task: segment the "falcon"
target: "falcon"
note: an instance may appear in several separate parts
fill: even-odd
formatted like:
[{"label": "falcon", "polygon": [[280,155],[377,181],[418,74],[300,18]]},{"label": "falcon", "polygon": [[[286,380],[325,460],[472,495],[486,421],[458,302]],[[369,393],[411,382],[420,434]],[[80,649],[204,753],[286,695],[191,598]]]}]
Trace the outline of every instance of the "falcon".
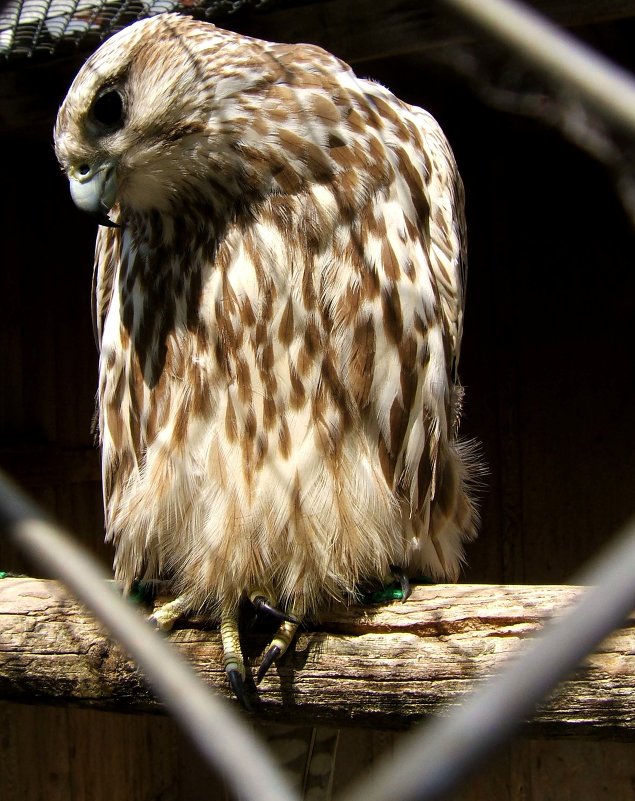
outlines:
[{"label": "falcon", "polygon": [[457,441],[462,392],[457,373],[463,323],[466,266],[463,188],[451,149],[437,122],[426,111],[403,102],[377,83],[357,78],[346,64],[316,46],[268,43],[172,13],[131,24],[104,43],[79,71],[60,109],[55,126],[55,149],[76,205],[99,221],[94,271],[94,327],[100,353],[98,404],[107,539],[115,545],[114,573],[127,591],[137,581],[165,581],[173,598],[153,614],[155,625],[168,630],[179,617],[198,612],[220,618],[225,670],[237,696],[246,701],[237,614],[243,596],[278,619],[280,625],[261,663],[258,680],[285,651],[302,621],[316,616],[325,605],[355,599],[363,586],[422,575],[456,581],[463,557],[463,543],[474,536],[478,517],[468,488],[475,466],[469,447]]}]

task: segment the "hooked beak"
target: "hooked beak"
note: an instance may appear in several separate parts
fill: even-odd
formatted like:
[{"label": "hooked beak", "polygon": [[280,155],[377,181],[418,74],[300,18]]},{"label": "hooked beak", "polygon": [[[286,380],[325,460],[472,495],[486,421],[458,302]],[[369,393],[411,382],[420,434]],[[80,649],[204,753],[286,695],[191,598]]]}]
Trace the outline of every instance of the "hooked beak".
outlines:
[{"label": "hooked beak", "polygon": [[84,164],[70,170],[68,174],[71,194],[73,201],[80,210],[96,218],[99,224],[108,227],[121,227],[107,216],[115,202],[117,190],[117,182],[114,165],[110,163],[104,164],[92,165]]}]

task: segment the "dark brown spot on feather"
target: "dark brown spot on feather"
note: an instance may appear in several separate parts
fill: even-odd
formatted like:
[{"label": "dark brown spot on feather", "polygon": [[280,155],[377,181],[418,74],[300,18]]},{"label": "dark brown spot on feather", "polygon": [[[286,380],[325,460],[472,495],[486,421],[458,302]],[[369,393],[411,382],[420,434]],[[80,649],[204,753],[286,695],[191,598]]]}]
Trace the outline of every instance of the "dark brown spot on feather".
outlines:
[{"label": "dark brown spot on feather", "polygon": [[293,194],[297,193],[302,189],[304,182],[300,175],[296,172],[290,164],[286,163],[280,163],[271,167],[271,173],[280,190],[284,193],[289,194]]},{"label": "dark brown spot on feather", "polygon": [[238,357],[235,362],[236,376],[236,380],[238,388],[238,397],[242,404],[249,405],[252,401],[252,393],[251,376],[248,364],[244,358]]},{"label": "dark brown spot on feather", "polygon": [[382,243],[382,251],[381,255],[383,268],[388,279],[392,281],[397,281],[400,276],[400,269],[398,261],[390,242],[385,238]]},{"label": "dark brown spot on feather", "polygon": [[396,461],[386,445],[386,444],[382,435],[380,435],[379,440],[378,447],[380,463],[383,474],[387,484],[392,490],[394,487],[394,476]]},{"label": "dark brown spot on feather", "polygon": [[408,337],[399,345],[399,353],[401,365],[400,381],[403,408],[408,416],[413,405],[416,392],[417,384],[416,358],[417,350],[417,345],[414,337]]},{"label": "dark brown spot on feather", "polygon": [[351,107],[346,117],[346,121],[352,130],[357,133],[364,133],[366,129],[366,122],[360,114],[355,108]]},{"label": "dark brown spot on feather", "polygon": [[299,409],[306,403],[306,394],[304,386],[300,378],[291,365],[290,366],[290,378],[291,384],[290,401],[291,407],[295,410]]},{"label": "dark brown spot on feather", "polygon": [[280,420],[279,427],[279,432],[278,439],[280,455],[285,459],[289,458],[291,447],[291,439],[286,417],[283,415]]},{"label": "dark brown spot on feather", "polygon": [[305,310],[310,312],[316,307],[316,296],[312,271],[309,269],[304,269],[302,277],[302,299]]},{"label": "dark brown spot on feather", "polygon": [[137,458],[140,459],[141,450],[139,413],[143,406],[143,381],[137,360],[134,360],[128,378],[130,398],[130,402],[128,406],[129,414],[129,425],[131,437]]},{"label": "dark brown spot on feather", "polygon": [[304,163],[314,179],[318,181],[326,181],[333,175],[333,169],[328,154],[320,147],[311,141],[302,137],[288,129],[283,128],[278,131],[278,136],[281,146],[287,150],[291,155]]},{"label": "dark brown spot on feather", "polygon": [[230,379],[233,377],[228,353],[225,344],[219,336],[214,343],[214,355],[218,366],[225,375]]},{"label": "dark brown spot on feather", "polygon": [[315,362],[321,342],[320,332],[315,321],[311,320],[307,324],[305,331],[303,344],[299,352],[297,362],[297,370],[299,375],[303,377],[307,374]]},{"label": "dark brown spot on feather", "polygon": [[367,207],[357,221],[359,228],[359,240],[363,242],[367,241],[371,236],[383,241],[386,237],[386,228],[384,218],[375,212],[377,210]]},{"label": "dark brown spot on feather", "polygon": [[359,286],[349,284],[346,288],[345,292],[341,295],[337,302],[335,314],[335,319],[338,324],[342,324],[346,326],[352,325],[357,318],[360,306],[361,299]]},{"label": "dark brown spot on feather", "polygon": [[392,284],[388,287],[383,289],[381,295],[381,301],[383,316],[383,325],[388,341],[396,344],[400,344],[403,334],[403,321],[399,293],[397,286]]},{"label": "dark brown spot on feather", "polygon": [[175,420],[173,428],[172,441],[176,447],[182,447],[186,440],[190,415],[190,399],[185,399],[175,415]]},{"label": "dark brown spot on feather", "polygon": [[382,171],[389,168],[386,160],[386,152],[382,142],[377,136],[372,135],[369,137],[368,148],[370,153],[374,160],[382,167]]},{"label": "dark brown spot on feather", "polygon": [[341,381],[335,366],[335,360],[331,351],[327,351],[322,359],[321,372],[321,382],[323,386],[328,393],[332,404],[338,408],[342,417],[342,421],[345,428],[349,427],[351,421],[350,412],[348,404],[348,394],[346,389]]},{"label": "dark brown spot on feather", "polygon": [[256,437],[257,425],[256,417],[253,408],[250,407],[247,413],[245,420],[245,437],[248,442],[253,443]]},{"label": "dark brown spot on feather", "polygon": [[337,123],[340,118],[340,112],[334,103],[328,98],[319,94],[314,94],[311,99],[311,106],[314,116],[325,122]]},{"label": "dark brown spot on feather", "polygon": [[425,322],[419,314],[418,312],[414,312],[414,328],[420,335],[425,336],[427,335],[428,328]]},{"label": "dark brown spot on feather", "polygon": [[408,423],[408,415],[405,411],[399,399],[395,398],[391,406],[389,418],[390,434],[390,445],[391,453],[396,456],[401,451]]},{"label": "dark brown spot on feather", "polygon": [[413,165],[406,151],[399,147],[396,151],[398,161],[400,174],[405,180],[411,195],[413,203],[424,242],[429,242],[429,220],[430,208],[428,198],[422,181],[422,177]]},{"label": "dark brown spot on feather", "polygon": [[361,272],[361,287],[362,295],[364,299],[372,300],[377,297],[380,291],[380,281],[377,271],[373,268],[368,267]]},{"label": "dark brown spot on feather", "polygon": [[284,311],[281,318],[278,330],[278,337],[282,345],[288,347],[292,342],[294,330],[294,321],[293,304],[291,296],[287,300]]},{"label": "dark brown spot on feather", "polygon": [[359,179],[353,169],[342,171],[333,182],[331,188],[334,195],[340,216],[343,221],[353,221],[358,211],[357,191],[359,187]]},{"label": "dark brown spot on feather", "polygon": [[432,467],[430,457],[428,433],[428,429],[426,427],[426,440],[417,470],[418,512],[423,508],[429,491],[432,479]]},{"label": "dark brown spot on feather", "polygon": [[268,327],[265,321],[260,318],[257,324],[256,323],[255,334],[251,340],[252,346],[255,351],[259,346],[263,342],[267,341],[268,335]]},{"label": "dark brown spot on feather", "polygon": [[197,416],[205,420],[211,419],[213,410],[211,394],[209,386],[201,372],[197,370],[193,370],[192,385],[193,385],[192,396],[192,413]]},{"label": "dark brown spot on feather", "polygon": [[417,347],[417,343],[415,337],[409,336],[411,337],[405,337],[398,347],[399,356],[402,369],[409,371],[413,371],[416,363]]},{"label": "dark brown spot on feather", "polygon": [[229,353],[233,353],[239,346],[239,339],[242,340],[242,336],[239,337],[234,329],[231,318],[226,311],[223,301],[220,299],[215,300],[215,310],[216,322],[218,329],[220,338],[223,342],[225,350]]},{"label": "dark brown spot on feather", "polygon": [[256,442],[255,453],[256,462],[255,467],[257,470],[261,469],[268,450],[268,439],[266,434],[262,433],[258,435]]},{"label": "dark brown spot on feather", "polygon": [[276,405],[275,400],[272,394],[266,391],[263,398],[263,421],[266,431],[270,431],[273,429],[276,419]]},{"label": "dark brown spot on feather", "polygon": [[267,280],[261,291],[262,302],[261,303],[260,314],[263,321],[268,322],[272,320],[274,313],[274,307],[277,296],[277,291],[271,280]]},{"label": "dark brown spot on feather", "polygon": [[349,372],[349,379],[351,392],[357,403],[359,408],[363,408],[367,406],[374,375],[375,349],[375,333],[373,319],[369,318],[364,322],[358,323],[355,327],[353,337],[351,362]]},{"label": "dark brown spot on feather", "polygon": [[208,333],[206,327],[201,323],[195,328],[195,349],[198,354],[204,354],[208,352],[209,346],[209,342]]},{"label": "dark brown spot on feather", "polygon": [[[338,150],[342,149],[346,147],[346,143],[344,139],[339,135],[330,131],[327,142],[328,147],[332,150]],[[337,158],[339,164],[342,163],[340,159],[346,157],[350,158],[350,155],[348,153],[344,153],[339,156],[339,159],[334,153],[330,153],[332,157]]]},{"label": "dark brown spot on feather", "polygon": [[391,104],[387,102],[382,98],[377,96],[369,96],[375,108],[380,112],[383,117],[394,124],[400,123],[400,118],[395,108],[395,104]]},{"label": "dark brown spot on feather", "polygon": [[266,373],[272,370],[274,361],[274,354],[272,342],[268,341],[259,351],[259,361],[258,365],[261,372]]},{"label": "dark brown spot on feather", "polygon": [[353,169],[355,162],[352,149],[343,142],[337,137],[334,136],[329,138],[330,156],[339,167],[341,171],[345,173]]},{"label": "dark brown spot on feather", "polygon": [[240,317],[242,322],[245,327],[252,327],[255,323],[255,317],[252,306],[248,298],[243,298],[240,304]]}]

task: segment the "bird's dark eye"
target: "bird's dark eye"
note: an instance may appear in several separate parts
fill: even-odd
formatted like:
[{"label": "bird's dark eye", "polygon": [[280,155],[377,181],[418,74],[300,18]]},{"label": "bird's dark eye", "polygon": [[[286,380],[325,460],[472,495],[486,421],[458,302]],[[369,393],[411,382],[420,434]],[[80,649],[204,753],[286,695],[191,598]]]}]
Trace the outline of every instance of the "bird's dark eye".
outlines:
[{"label": "bird's dark eye", "polygon": [[105,127],[116,129],[122,126],[123,120],[123,99],[119,92],[114,90],[110,90],[99,96],[95,101],[92,108],[92,116],[96,122]]}]

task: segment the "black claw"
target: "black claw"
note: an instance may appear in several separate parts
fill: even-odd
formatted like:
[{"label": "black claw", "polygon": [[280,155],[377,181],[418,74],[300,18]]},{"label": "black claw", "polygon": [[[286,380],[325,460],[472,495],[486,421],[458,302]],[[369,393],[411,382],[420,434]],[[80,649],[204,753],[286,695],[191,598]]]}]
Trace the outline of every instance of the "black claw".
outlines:
[{"label": "black claw", "polygon": [[246,711],[252,712],[253,708],[246,694],[243,679],[239,671],[235,669],[227,670],[227,675],[234,694]]},{"label": "black claw", "polygon": [[256,685],[259,685],[262,680],[275,660],[277,659],[281,652],[281,648],[276,645],[272,645],[266,653],[258,670],[256,678]]},{"label": "black claw", "polygon": [[389,565],[390,569],[394,577],[400,583],[402,594],[402,603],[406,602],[410,596],[412,591],[411,585],[409,580],[402,568],[394,565]]},{"label": "black claw", "polygon": [[257,596],[251,600],[257,611],[264,611],[281,622],[285,621],[294,624],[299,624],[300,620],[290,613],[278,609],[270,604],[264,596]]}]

